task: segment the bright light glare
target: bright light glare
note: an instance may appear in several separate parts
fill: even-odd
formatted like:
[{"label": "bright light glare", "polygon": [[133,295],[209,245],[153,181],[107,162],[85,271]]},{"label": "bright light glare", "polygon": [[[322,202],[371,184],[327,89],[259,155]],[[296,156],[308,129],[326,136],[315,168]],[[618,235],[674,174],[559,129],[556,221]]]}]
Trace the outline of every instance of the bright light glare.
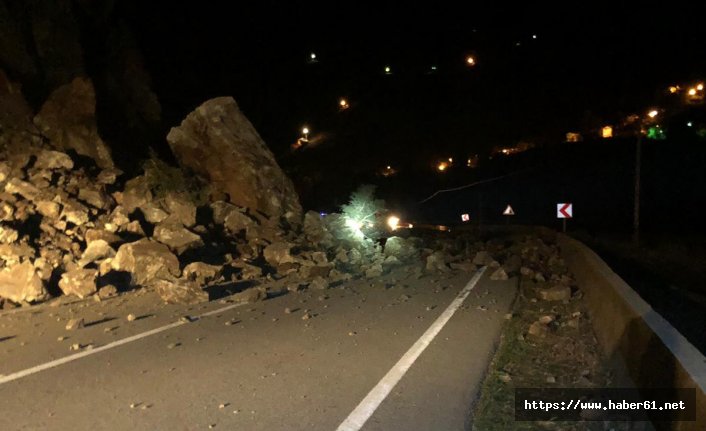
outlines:
[{"label": "bright light glare", "polygon": [[304,135],[308,135],[309,133],[310,132],[308,127],[303,127],[302,132]]},{"label": "bright light glare", "polygon": [[648,114],[648,115],[650,118],[654,118],[660,113],[656,110],[651,110]]},{"label": "bright light glare", "polygon": [[352,231],[354,235],[359,237],[363,237],[363,232],[362,234],[361,228],[363,227],[363,223],[359,221],[349,218],[347,218],[345,223],[348,228]]},{"label": "bright light glare", "polygon": [[391,68],[388,66],[386,66],[384,70],[387,74],[391,73]]},{"label": "bright light glare", "polygon": [[692,122],[688,122],[687,125],[688,127],[692,127],[693,125],[693,123]]},{"label": "bright light glare", "polygon": [[678,87],[676,86],[673,86],[669,87],[670,94],[671,92],[672,94],[677,92],[678,91]]},{"label": "bright light glare", "polygon": [[704,85],[701,83],[699,83],[696,87],[696,88],[698,91],[702,91],[704,89]]},{"label": "bright light glare", "polygon": [[695,96],[697,92],[696,88],[690,88],[688,91],[688,95],[691,96]]},{"label": "bright light glare", "polygon": [[311,53],[310,56],[311,60],[315,60],[317,57],[315,53]]},{"label": "bright light glare", "polygon": [[396,216],[391,216],[387,218],[387,223],[391,230],[396,230],[399,226],[400,219]]},{"label": "bright light glare", "polygon": [[466,59],[466,63],[470,66],[474,66],[476,63],[476,61],[474,57],[472,56],[468,56]]},{"label": "bright light glare", "polygon": [[441,172],[445,171],[448,166],[449,165],[445,162],[440,162],[437,167],[438,171],[442,171]]},{"label": "bright light glare", "polygon": [[341,100],[340,98],[339,105],[343,108],[344,108],[348,106],[348,104],[347,100],[342,98]]}]

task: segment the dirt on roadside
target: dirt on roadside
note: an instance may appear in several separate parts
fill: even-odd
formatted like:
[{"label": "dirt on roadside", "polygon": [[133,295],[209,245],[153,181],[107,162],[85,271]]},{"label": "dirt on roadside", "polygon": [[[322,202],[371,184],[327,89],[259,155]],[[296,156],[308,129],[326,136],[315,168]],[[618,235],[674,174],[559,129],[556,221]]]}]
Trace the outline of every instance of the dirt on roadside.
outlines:
[{"label": "dirt on roadside", "polygon": [[537,298],[536,284],[524,277],[520,282],[520,289],[511,314],[506,315],[507,322],[498,348],[481,389],[480,396],[475,405],[472,420],[472,431],[548,430],[575,431],[633,430],[638,429],[625,422],[615,422],[609,423],[601,421],[566,422],[544,421],[527,422],[515,421],[515,388],[588,388],[609,387],[614,385],[615,377],[602,354],[593,330],[581,290],[573,287],[570,299],[561,301],[545,301]]}]

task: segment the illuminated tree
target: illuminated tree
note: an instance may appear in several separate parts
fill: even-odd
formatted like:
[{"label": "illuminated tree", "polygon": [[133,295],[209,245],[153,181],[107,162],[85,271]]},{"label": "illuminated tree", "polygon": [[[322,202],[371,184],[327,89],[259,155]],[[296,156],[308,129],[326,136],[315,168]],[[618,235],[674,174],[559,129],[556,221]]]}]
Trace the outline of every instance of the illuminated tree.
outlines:
[{"label": "illuminated tree", "polygon": [[385,211],[385,204],[384,200],[375,198],[375,192],[376,186],[367,184],[361,186],[355,191],[351,195],[349,203],[342,205],[341,210],[343,214],[346,226],[352,236],[361,240],[365,238],[378,239],[382,233],[382,227],[380,221],[381,216]]}]

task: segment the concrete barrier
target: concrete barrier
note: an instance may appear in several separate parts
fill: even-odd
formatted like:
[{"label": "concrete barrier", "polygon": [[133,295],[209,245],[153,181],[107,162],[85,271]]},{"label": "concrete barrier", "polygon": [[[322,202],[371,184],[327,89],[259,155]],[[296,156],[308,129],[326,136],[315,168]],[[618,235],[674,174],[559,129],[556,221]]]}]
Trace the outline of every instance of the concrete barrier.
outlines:
[{"label": "concrete barrier", "polygon": [[[653,424],[659,430],[684,431],[706,431],[706,358],[668,322],[653,309],[595,253],[583,243],[564,235],[559,235],[558,242],[567,265],[585,294],[596,336],[608,358],[621,361],[637,388],[696,388],[696,421],[677,421]],[[677,413],[675,419],[682,417]]]}]

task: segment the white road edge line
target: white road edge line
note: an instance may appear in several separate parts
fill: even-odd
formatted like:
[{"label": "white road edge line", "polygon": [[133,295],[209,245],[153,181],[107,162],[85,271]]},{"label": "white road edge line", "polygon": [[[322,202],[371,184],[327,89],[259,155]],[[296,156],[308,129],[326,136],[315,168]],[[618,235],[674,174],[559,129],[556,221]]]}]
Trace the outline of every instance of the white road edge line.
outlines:
[{"label": "white road edge line", "polygon": [[[178,321],[148,331],[127,337],[96,348],[86,350],[61,358],[23,370],[4,376],[0,376],[0,385],[32,375],[76,360],[133,342],[165,331],[188,323],[186,322]],[[196,320],[227,311],[236,307],[244,305],[243,303],[236,303],[214,310],[207,312],[195,317]]]},{"label": "white road edge line", "polygon": [[476,285],[487,268],[484,266],[476,273],[446,309],[427,330],[378,383],[339,426],[336,431],[359,431],[421,354],[425,350],[462,304],[471,291]]}]

